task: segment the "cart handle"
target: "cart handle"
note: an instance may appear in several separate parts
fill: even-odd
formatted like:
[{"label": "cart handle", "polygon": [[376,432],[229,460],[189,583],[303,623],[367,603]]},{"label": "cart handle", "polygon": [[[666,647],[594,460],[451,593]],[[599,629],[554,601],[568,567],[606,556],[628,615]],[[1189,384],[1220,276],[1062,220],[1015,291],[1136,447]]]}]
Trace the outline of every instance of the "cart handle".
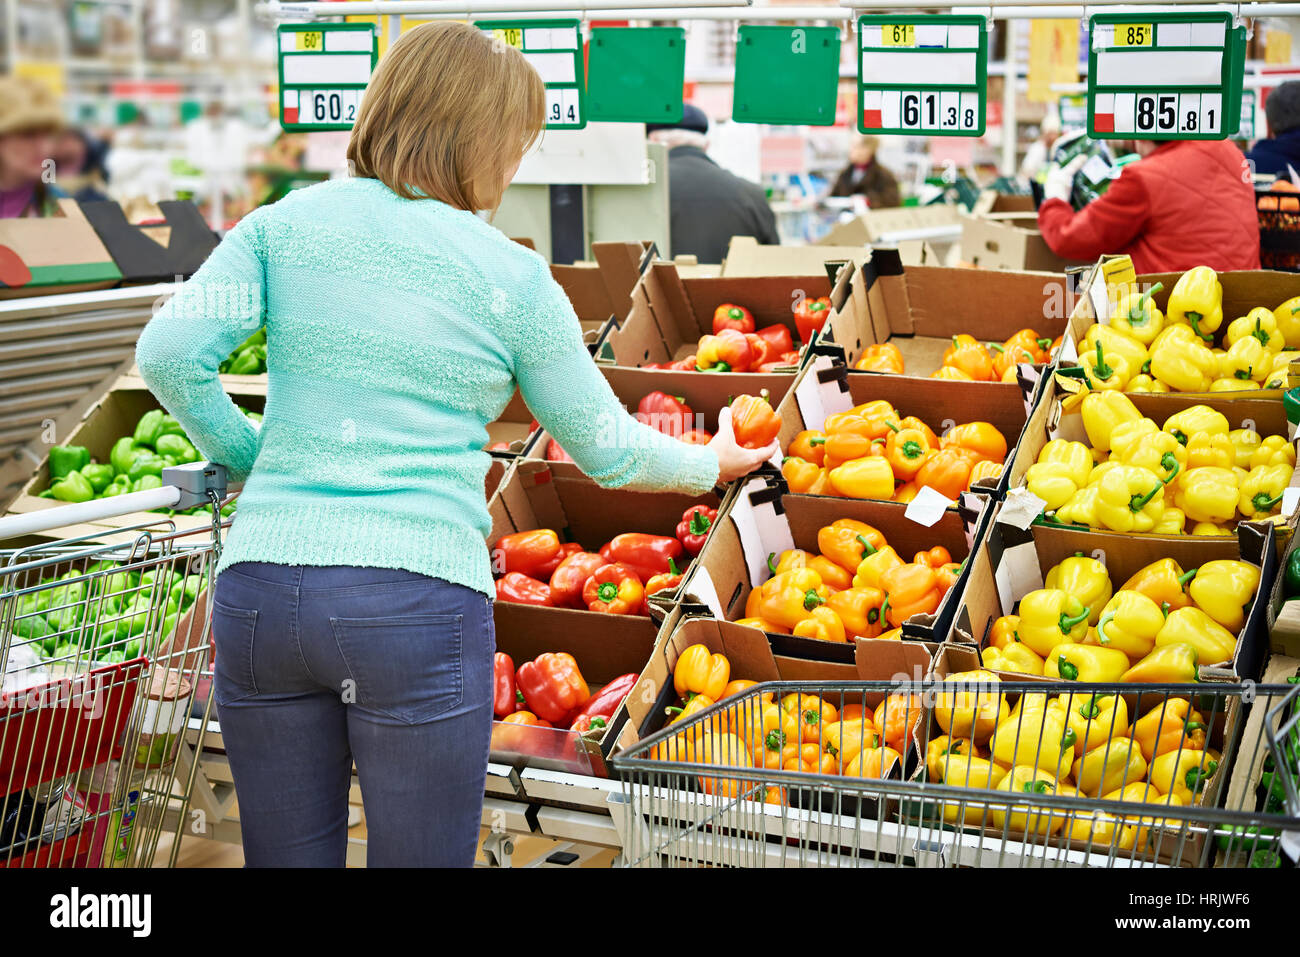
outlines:
[{"label": "cart handle", "polygon": [[224,498],[227,490],[227,474],[224,466],[204,461],[163,468],[162,487],[79,503],[73,503],[0,518],[0,541],[97,520],[161,508],[186,509],[210,503],[214,494],[218,502]]}]

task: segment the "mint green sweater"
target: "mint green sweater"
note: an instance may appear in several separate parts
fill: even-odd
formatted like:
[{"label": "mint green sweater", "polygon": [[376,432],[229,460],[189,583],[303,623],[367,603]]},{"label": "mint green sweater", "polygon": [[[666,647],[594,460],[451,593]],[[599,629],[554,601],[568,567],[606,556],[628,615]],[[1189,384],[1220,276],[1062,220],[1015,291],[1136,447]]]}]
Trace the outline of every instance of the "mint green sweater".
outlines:
[{"label": "mint green sweater", "polygon": [[[585,349],[577,316],[543,259],[472,214],[433,200],[403,200],[376,179],[354,178],[314,185],[246,216],[145,328],[137,344],[137,365],[150,388],[207,459],[227,465],[233,480],[247,480],[219,567],[247,561],[324,566],[339,565],[401,568],[494,593],[485,537],[491,529],[484,496],[486,425],[500,415],[518,385],[535,417],[602,487],[704,493],[718,481],[718,459],[708,447],[686,445],[639,424],[624,410]],[[261,429],[241,415],[218,381],[217,367],[240,342],[266,324],[270,380]]]}]

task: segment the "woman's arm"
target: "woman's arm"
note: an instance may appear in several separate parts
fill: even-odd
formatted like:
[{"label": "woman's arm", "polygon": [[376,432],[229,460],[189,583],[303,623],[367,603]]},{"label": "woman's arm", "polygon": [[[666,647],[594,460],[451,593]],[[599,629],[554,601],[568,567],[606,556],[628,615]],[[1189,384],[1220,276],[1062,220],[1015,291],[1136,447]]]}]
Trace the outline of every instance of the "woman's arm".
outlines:
[{"label": "woman's arm", "polygon": [[237,345],[260,328],[264,320],[264,259],[258,211],[245,218],[230,232],[191,279],[181,284],[177,291],[145,327],[137,343],[136,363],[143,378],[165,409],[175,416],[199,451],[210,461],[227,466],[232,480],[242,481],[252,469],[258,446],[258,428],[238,410],[218,380],[218,366]]},{"label": "woman's arm", "polygon": [[1058,198],[1046,200],[1039,209],[1037,220],[1040,231],[1051,250],[1062,258],[1095,261],[1103,254],[1122,252],[1144,229],[1149,213],[1149,201],[1145,190],[1136,175],[1119,175],[1104,194],[1077,212],[1066,202]]}]

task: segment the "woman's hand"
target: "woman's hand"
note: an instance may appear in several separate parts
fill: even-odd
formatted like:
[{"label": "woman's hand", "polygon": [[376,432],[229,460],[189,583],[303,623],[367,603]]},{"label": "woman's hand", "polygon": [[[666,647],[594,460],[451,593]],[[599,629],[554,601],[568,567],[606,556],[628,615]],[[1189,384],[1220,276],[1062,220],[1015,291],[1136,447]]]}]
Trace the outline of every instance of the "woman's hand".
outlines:
[{"label": "woman's hand", "polygon": [[753,450],[742,447],[736,441],[732,423],[730,407],[725,407],[719,412],[718,431],[707,446],[715,452],[719,462],[719,482],[729,482],[747,475],[779,453],[780,449],[779,441],[775,440],[764,448]]}]

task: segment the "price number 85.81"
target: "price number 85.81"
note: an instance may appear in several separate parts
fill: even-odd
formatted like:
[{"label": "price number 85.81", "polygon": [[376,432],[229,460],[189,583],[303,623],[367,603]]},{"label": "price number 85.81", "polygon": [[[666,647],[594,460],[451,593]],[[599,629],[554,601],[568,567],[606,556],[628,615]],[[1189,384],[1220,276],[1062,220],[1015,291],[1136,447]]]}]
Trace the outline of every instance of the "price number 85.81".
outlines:
[{"label": "price number 85.81", "polygon": [[1209,109],[1207,117],[1202,118],[1198,109],[1188,109],[1180,116],[1177,94],[1139,95],[1135,101],[1135,127],[1137,132],[1156,132],[1161,133],[1184,132],[1194,133],[1199,131],[1203,120],[1207,132],[1216,128],[1213,108]]}]

